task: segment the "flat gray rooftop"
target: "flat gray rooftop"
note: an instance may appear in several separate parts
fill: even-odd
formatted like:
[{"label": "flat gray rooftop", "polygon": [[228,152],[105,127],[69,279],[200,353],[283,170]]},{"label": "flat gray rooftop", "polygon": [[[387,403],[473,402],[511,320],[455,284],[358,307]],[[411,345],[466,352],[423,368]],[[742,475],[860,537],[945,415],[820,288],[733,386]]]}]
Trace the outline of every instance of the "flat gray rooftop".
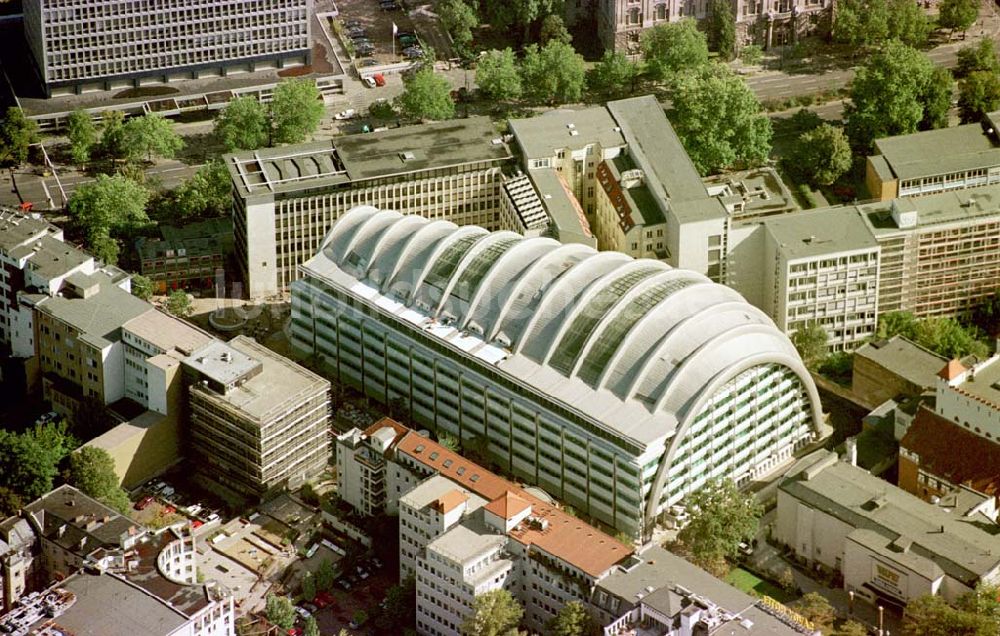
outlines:
[{"label": "flat gray rooftop", "polygon": [[68,324],[85,334],[90,342],[99,347],[107,346],[115,338],[114,333],[126,322],[148,311],[154,311],[151,305],[118,287],[112,282],[112,278],[100,270],[91,275],[75,274],[70,277],[87,285],[99,284],[99,291],[88,298],[69,298],[58,296],[44,299],[37,305],[40,311]]},{"label": "flat gray rooftop", "polygon": [[957,387],[962,392],[977,398],[985,402],[995,409],[1000,409],[1000,359],[994,359],[975,368],[975,372],[971,379],[967,380]]},{"label": "flat gray rooftop", "polygon": [[763,222],[768,232],[788,260],[814,257],[841,252],[855,251],[876,248],[878,244],[868,227],[855,208],[838,206],[775,216],[764,218]]},{"label": "flat gray rooftop", "polygon": [[91,260],[92,256],[50,235],[45,235],[37,240],[20,246],[9,251],[12,258],[19,259],[27,257],[27,268],[35,272],[43,278],[51,280]]},{"label": "flat gray rooftop", "polygon": [[937,375],[947,363],[946,359],[898,335],[886,340],[878,340],[867,343],[855,352],[855,356],[866,359],[880,366],[918,386],[929,388],[936,386]]},{"label": "flat gray rooftop", "polygon": [[364,133],[339,137],[331,140],[225,155],[225,160],[238,192],[244,197],[259,195],[289,195],[304,190],[322,189],[364,180],[478,162],[501,163],[512,157],[505,143],[494,143],[501,136],[487,117],[472,117],[399,128],[373,133]]},{"label": "flat gray rooftop", "polygon": [[954,173],[974,169],[1000,165],[1000,149],[994,135],[987,134],[982,125],[975,123],[880,139],[875,142],[877,153],[882,155],[895,175],[901,180]]},{"label": "flat gray rooftop", "polygon": [[944,224],[970,222],[1000,215],[1000,184],[938,193],[916,197],[906,197],[894,200],[904,209],[917,212],[917,223],[914,229],[900,229],[891,215],[892,201],[880,202],[857,206],[876,236],[906,232],[921,228]]},{"label": "flat gray rooftop", "polygon": [[41,219],[25,215],[15,210],[5,209],[0,209],[0,250],[8,251],[43,233],[50,234],[58,233],[58,228]]},{"label": "flat gray rooftop", "polygon": [[577,110],[566,108],[548,111],[539,116],[525,119],[511,119],[507,123],[527,159],[551,157],[555,156],[557,149],[581,149],[596,142],[604,148],[620,147],[625,145],[625,139],[608,110],[601,105]]},{"label": "flat gray rooftop", "polygon": [[582,209],[562,179],[554,168],[541,168],[529,170],[528,174],[538,192],[542,204],[549,216],[557,238],[563,243],[576,242],[596,247],[596,240]]},{"label": "flat gray rooftop", "polygon": [[197,372],[202,376],[210,379],[224,386],[228,386],[261,365],[260,361],[250,356],[220,340],[212,339],[196,349],[184,360],[184,364]]}]

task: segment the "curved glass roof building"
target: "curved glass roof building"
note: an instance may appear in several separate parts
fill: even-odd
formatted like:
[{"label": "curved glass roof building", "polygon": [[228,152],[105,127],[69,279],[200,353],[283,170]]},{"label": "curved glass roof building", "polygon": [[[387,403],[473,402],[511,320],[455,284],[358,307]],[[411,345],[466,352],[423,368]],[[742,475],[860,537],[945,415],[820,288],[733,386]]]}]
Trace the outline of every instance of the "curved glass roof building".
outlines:
[{"label": "curved glass roof building", "polygon": [[747,303],[738,293],[699,274],[613,252],[598,252],[585,246],[402,215],[365,206],[356,208],[337,221],[314,258],[301,267],[301,279],[292,285],[292,344],[300,353],[313,356],[336,378],[396,407],[415,422],[458,437],[514,475],[538,485],[590,515],[631,534],[647,535],[655,521],[712,477],[729,477],[744,484],[779,466],[824,428],[817,390],[793,346],[764,313]]}]

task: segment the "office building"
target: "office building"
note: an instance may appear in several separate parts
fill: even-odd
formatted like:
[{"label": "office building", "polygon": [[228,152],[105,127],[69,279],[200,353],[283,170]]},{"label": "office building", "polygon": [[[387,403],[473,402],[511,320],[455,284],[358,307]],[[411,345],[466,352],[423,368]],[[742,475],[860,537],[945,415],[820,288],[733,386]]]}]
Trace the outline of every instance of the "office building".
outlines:
[{"label": "office building", "polygon": [[[643,32],[655,26],[684,19],[704,20],[709,17],[709,4],[685,0],[643,0],[636,2],[621,0],[578,0],[570,5],[570,16],[591,11],[596,12],[598,35],[603,48],[633,55],[641,54],[641,39]],[[749,0],[737,0],[733,5],[737,47],[755,43],[767,48],[774,46],[794,43],[804,35],[829,32],[833,2],[829,0],[778,0],[772,3]]]},{"label": "office building", "polygon": [[153,294],[167,294],[178,289],[193,290],[213,289],[217,283],[225,284],[226,280],[217,280],[224,275],[228,257],[232,254],[233,233],[231,219],[210,219],[178,227],[159,225],[160,238],[139,238],[136,244],[141,274],[153,281]]},{"label": "office building", "polygon": [[239,336],[226,343],[214,340],[197,349],[182,361],[189,381],[189,457],[199,474],[243,496],[258,497],[271,489],[287,486],[294,488],[322,471],[328,459],[329,382],[259,344],[251,338]]},{"label": "office building", "polygon": [[89,255],[65,243],[62,230],[39,217],[26,215],[10,210],[0,210],[0,266],[4,272],[0,279],[0,344],[11,356],[19,358],[31,358],[35,353],[33,310],[30,302],[23,302],[19,296],[23,293],[35,298],[55,296],[66,277],[74,273],[91,274],[96,270],[94,259]]},{"label": "office building", "polygon": [[477,117],[340,137],[333,141],[316,142],[225,156],[234,184],[234,230],[235,252],[249,297],[254,298],[283,292],[297,276],[296,267],[311,257],[335,220],[353,206],[368,204],[434,219],[521,232],[525,229],[511,206],[502,205],[503,168],[508,165],[511,155],[488,118]]},{"label": "office building", "polygon": [[996,499],[960,489],[957,499],[930,504],[846,462],[839,461],[836,454],[822,449],[803,459],[779,485],[774,538],[808,566],[842,573],[845,588],[877,604],[901,607],[919,596],[934,594],[952,602],[978,585],[1000,583],[1000,537],[989,530],[996,515]]},{"label": "office building", "polygon": [[47,95],[109,89],[164,82],[309,63],[311,47],[310,36],[312,0],[254,0],[250,2],[221,2],[217,0],[183,0],[166,5],[150,2],[138,3],[127,0],[101,0],[94,2],[79,2],[75,0],[25,0],[24,5],[24,27],[26,39]]},{"label": "office building", "polygon": [[711,477],[729,477],[741,485],[760,478],[790,460],[793,453],[826,431],[815,386],[790,342],[763,313],[746,303],[737,293],[698,274],[612,252],[598,253],[586,246],[521,236],[361,207],[340,218],[313,259],[301,267],[302,278],[293,284],[291,342],[298,354],[311,356],[338,380],[384,402],[401,401],[412,420],[465,441],[482,440],[491,456],[511,473],[540,486],[588,514],[629,534],[645,535],[662,516]]},{"label": "office building", "polygon": [[866,184],[870,195],[883,202],[902,197],[910,197],[1000,183],[1000,138],[997,126],[1000,121],[1000,112],[988,114],[986,122],[967,124],[875,140],[875,154],[866,159]]}]

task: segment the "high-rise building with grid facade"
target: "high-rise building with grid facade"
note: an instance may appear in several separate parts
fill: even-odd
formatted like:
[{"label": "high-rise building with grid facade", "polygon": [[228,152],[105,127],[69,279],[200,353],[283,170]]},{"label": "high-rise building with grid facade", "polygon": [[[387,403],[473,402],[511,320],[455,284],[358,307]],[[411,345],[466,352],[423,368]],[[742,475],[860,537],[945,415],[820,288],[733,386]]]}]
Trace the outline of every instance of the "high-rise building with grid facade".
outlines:
[{"label": "high-rise building with grid facade", "polygon": [[25,35],[47,93],[123,87],[151,78],[165,81],[225,73],[229,70],[254,70],[289,64],[307,64],[310,59],[310,17],[313,0],[24,0]]}]

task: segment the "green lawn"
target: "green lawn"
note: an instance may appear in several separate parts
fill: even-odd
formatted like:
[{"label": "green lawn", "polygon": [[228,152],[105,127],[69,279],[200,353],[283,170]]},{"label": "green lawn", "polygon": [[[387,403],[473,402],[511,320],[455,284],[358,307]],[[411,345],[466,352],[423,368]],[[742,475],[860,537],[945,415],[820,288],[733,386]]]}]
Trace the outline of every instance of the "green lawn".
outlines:
[{"label": "green lawn", "polygon": [[782,603],[786,604],[796,599],[797,597],[784,591],[783,589],[769,582],[742,568],[735,568],[726,576],[726,582],[744,592],[753,595],[760,596],[764,595],[769,596]]}]

